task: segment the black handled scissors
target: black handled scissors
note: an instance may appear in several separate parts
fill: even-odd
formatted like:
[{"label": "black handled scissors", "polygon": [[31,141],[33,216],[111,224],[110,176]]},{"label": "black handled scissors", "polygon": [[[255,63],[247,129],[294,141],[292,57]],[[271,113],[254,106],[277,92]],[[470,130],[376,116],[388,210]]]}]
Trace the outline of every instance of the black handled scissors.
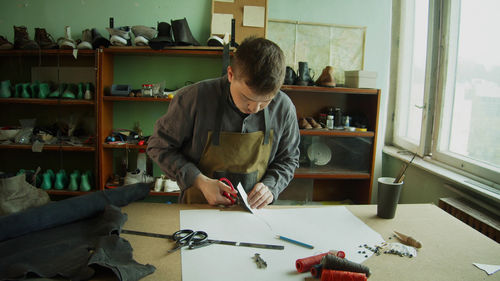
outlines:
[{"label": "black handled scissors", "polygon": [[188,249],[194,249],[203,247],[209,245],[214,242],[208,239],[208,234],[203,231],[195,231],[188,229],[182,229],[177,231],[172,235],[172,239],[176,242],[176,247],[168,251],[168,253],[172,253],[184,247],[188,247]]}]

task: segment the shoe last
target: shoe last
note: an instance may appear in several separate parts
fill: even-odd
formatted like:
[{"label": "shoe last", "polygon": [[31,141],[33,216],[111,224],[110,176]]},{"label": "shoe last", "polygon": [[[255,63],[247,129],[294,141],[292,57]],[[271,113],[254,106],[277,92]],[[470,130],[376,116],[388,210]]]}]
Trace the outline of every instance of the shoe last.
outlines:
[{"label": "shoe last", "polygon": [[81,175],[80,190],[81,191],[89,191],[91,190],[90,179],[90,174],[87,172]]},{"label": "shoe last", "polygon": [[14,93],[14,97],[17,98],[21,97],[22,90],[23,84],[24,83],[19,83],[15,85],[14,90],[15,90]]},{"label": "shoe last", "polygon": [[37,81],[32,83],[31,83],[29,87],[30,87],[31,93],[31,97],[34,98],[39,98],[39,82]]},{"label": "shoe last", "polygon": [[87,100],[91,100],[93,98],[92,85],[91,83],[87,83],[85,84],[85,88],[84,99]]},{"label": "shoe last", "polygon": [[160,178],[157,178],[155,182],[154,191],[159,192],[161,192],[163,189],[164,184],[164,180],[161,176]]},{"label": "shoe last", "polygon": [[52,188],[52,177],[53,175],[47,172],[43,174],[42,175],[42,181],[41,188],[45,190],[48,190]]},{"label": "shoe last", "polygon": [[83,83],[80,83],[76,86],[78,87],[78,91],[76,97],[78,99],[83,99],[84,96],[84,92],[83,87],[84,87]]},{"label": "shoe last", "polygon": [[307,122],[314,128],[316,129],[320,129],[323,127],[318,123],[311,117],[306,117]]},{"label": "shoe last", "polygon": [[73,173],[70,174],[70,178],[68,188],[68,190],[75,191],[77,191],[79,186],[78,182],[79,182],[81,175],[80,177],[80,173],[78,170],[74,170]]},{"label": "shoe last", "polygon": [[315,84],[319,86],[330,87],[335,87],[336,85],[333,70],[334,70],[332,66],[326,66],[323,70],[319,78],[316,80]]},{"label": "shoe last", "polygon": [[20,97],[23,98],[30,98],[33,96],[30,93],[30,88],[31,84],[29,83],[23,83],[22,86],[22,91]]},{"label": "shoe last", "polygon": [[67,178],[65,170],[62,169],[56,174],[56,178],[54,184],[54,189],[59,190],[61,190],[65,188],[67,184]]},{"label": "shoe last", "polygon": [[146,40],[150,40],[156,37],[158,33],[159,32],[152,27],[149,27],[141,25],[135,25],[137,26],[132,26],[132,33],[133,33],[135,37],[140,37],[138,36],[145,38]]},{"label": "shoe last", "polygon": [[12,95],[11,89],[11,85],[10,80],[5,80],[1,82],[0,91],[0,98],[10,98]]},{"label": "shoe last", "polygon": [[299,128],[302,129],[312,129],[312,125],[304,118],[300,118],[299,121]]},{"label": "shoe last", "polygon": [[61,95],[65,90],[67,86],[65,83],[62,83],[52,92],[47,96],[50,98],[59,98]]},{"label": "shoe last", "polygon": [[47,98],[50,92],[50,87],[48,83],[40,83],[39,86],[38,98],[43,99]]}]

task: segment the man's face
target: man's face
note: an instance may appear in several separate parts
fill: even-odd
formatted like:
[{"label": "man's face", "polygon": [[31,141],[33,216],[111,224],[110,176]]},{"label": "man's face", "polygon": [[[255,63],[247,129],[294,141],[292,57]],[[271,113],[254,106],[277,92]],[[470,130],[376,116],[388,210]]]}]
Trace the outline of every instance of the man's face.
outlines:
[{"label": "man's face", "polygon": [[274,97],[276,93],[274,92],[264,95],[259,95],[253,92],[245,83],[245,82],[236,78],[232,69],[230,65],[228,68],[228,79],[231,84],[230,87],[230,92],[234,102],[236,106],[242,113],[249,114],[253,114],[258,112],[264,109],[271,102]]}]

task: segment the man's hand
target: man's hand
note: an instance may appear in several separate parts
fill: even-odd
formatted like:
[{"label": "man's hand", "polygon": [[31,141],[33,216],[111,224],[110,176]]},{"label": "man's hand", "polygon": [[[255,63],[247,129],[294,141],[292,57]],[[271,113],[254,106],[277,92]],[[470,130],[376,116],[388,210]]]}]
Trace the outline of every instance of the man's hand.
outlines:
[{"label": "man's hand", "polygon": [[251,208],[253,209],[257,208],[258,209],[262,208],[266,206],[272,202],[274,197],[267,186],[260,182],[254,186],[254,187],[248,196],[248,202]]},{"label": "man's hand", "polygon": [[223,195],[223,192],[229,192],[227,193],[237,194],[237,190],[232,190],[229,186],[215,179],[211,179],[200,173],[194,181],[193,188],[198,188],[203,194],[205,198],[210,205],[230,205],[231,201]]}]

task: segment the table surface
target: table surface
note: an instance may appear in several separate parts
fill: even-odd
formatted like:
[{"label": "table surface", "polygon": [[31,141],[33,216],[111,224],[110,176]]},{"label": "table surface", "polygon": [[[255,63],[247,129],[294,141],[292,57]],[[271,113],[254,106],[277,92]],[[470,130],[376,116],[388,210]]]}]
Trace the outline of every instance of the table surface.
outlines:
[{"label": "table surface", "polygon": [[[388,242],[398,240],[388,240],[393,234],[394,230],[411,235],[424,244],[418,252],[418,256],[414,258],[403,257],[387,254],[373,255],[363,263],[371,269],[372,275],[368,280],[373,281],[382,280],[386,281],[395,280],[500,280],[500,271],[490,277],[482,270],[475,267],[473,263],[500,265],[500,244],[494,241],[445,212],[435,205],[429,204],[399,204],[395,219],[381,219],[376,216],[376,205],[346,205],[347,209],[378,233]],[[137,202],[122,208],[128,215],[128,221],[124,224],[125,229],[156,233],[170,234],[179,229],[179,211],[190,209],[211,209],[216,208],[206,205],[192,205],[149,203]],[[142,280],[181,280],[181,264],[180,251],[166,255],[167,250],[173,247],[174,243],[164,239],[124,234],[122,236],[132,244],[134,258],[138,263],[154,265],[157,269],[152,275],[147,276]],[[305,280],[320,280],[311,278],[305,274]],[[289,262],[294,269],[295,260]],[[285,275],[282,280],[287,280]]]}]

